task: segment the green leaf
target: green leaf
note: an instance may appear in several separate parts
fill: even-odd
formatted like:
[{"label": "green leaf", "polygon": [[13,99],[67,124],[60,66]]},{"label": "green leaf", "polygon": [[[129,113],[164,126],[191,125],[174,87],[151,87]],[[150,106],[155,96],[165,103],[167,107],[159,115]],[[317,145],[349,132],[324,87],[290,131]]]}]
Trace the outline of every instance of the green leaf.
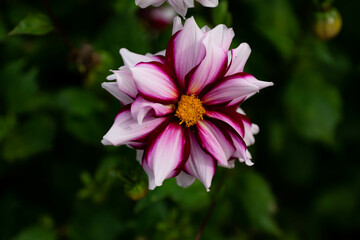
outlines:
[{"label": "green leaf", "polygon": [[39,226],[34,226],[24,230],[14,237],[12,240],[55,240],[57,239],[56,234],[57,233],[53,230],[43,228]]},{"label": "green leaf", "polygon": [[12,161],[29,157],[37,153],[52,149],[52,142],[54,134],[55,128],[55,124],[52,118],[44,115],[36,115],[28,120],[21,124],[21,127],[17,128],[7,139],[4,143],[2,150],[2,154],[5,159],[9,161]]},{"label": "green leaf", "polygon": [[248,228],[252,228],[264,232],[271,234],[277,235],[281,232],[275,221],[274,216],[277,206],[272,192],[268,184],[264,178],[255,172],[249,169],[239,168],[236,177],[236,181],[232,181],[232,184],[237,184],[234,186],[227,186],[231,189],[238,189],[238,191],[232,192],[229,194],[233,194],[235,198],[238,202],[235,207],[236,209],[238,204],[240,204],[241,209],[239,210],[243,215],[244,224],[249,224]]},{"label": "green leaf", "polygon": [[0,141],[8,135],[16,124],[16,120],[14,116],[3,116],[5,117],[0,116]]},{"label": "green leaf", "polygon": [[250,3],[255,11],[253,15],[257,17],[255,20],[255,27],[259,29],[264,36],[279,52],[284,58],[288,58],[292,56],[294,52],[296,45],[296,41],[299,35],[299,24],[297,20],[296,16],[290,5],[289,1],[283,0],[264,1],[260,0],[245,0],[249,5]]},{"label": "green leaf", "polygon": [[117,236],[123,229],[124,227],[123,225],[116,216],[112,210],[106,209],[100,205],[92,205],[82,201],[83,202],[79,202],[75,210],[75,214],[71,218],[69,225],[68,231],[69,235],[69,239],[78,240],[109,240],[118,239]]},{"label": "green leaf", "polygon": [[291,80],[286,90],[284,100],[286,104],[291,123],[297,132],[303,137],[307,139],[315,140],[330,144],[334,142],[336,128],[341,118],[342,99],[337,88],[324,81],[323,74],[317,72],[310,67],[308,62],[305,66],[300,67]]},{"label": "green leaf", "polygon": [[213,8],[213,15],[212,13],[214,25],[224,24],[228,26],[230,26],[232,22],[231,20],[232,20],[231,14],[228,10],[228,1],[222,0],[222,2],[221,0],[216,8]]},{"label": "green leaf", "polygon": [[31,35],[43,35],[53,30],[53,27],[51,22],[48,16],[44,14],[38,13],[36,14],[31,14],[19,22],[11,32],[9,32],[9,35],[30,34]]},{"label": "green leaf", "polygon": [[102,102],[98,100],[95,96],[88,91],[78,88],[69,88],[61,91],[56,98],[57,103],[60,108],[67,114],[72,116],[81,117],[88,117],[98,110],[104,107]]},{"label": "green leaf", "polygon": [[5,25],[1,17],[1,14],[0,16],[0,42],[4,40],[6,37],[6,32]]},{"label": "green leaf", "polygon": [[34,105],[34,101],[38,96],[37,73],[38,73],[37,69],[33,68],[25,72],[24,70],[24,62],[20,60],[10,62],[2,67],[0,70],[0,93],[1,93],[6,105],[5,106],[9,112],[23,112],[32,109]]}]

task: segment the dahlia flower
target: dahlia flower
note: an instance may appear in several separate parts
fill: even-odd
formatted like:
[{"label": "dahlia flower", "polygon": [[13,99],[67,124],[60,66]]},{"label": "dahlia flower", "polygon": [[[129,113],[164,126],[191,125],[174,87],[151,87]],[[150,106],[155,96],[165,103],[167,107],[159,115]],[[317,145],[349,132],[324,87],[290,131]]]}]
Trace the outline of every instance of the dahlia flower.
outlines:
[{"label": "dahlia flower", "polygon": [[124,48],[119,51],[125,64],[106,79],[117,81],[103,83],[102,86],[117,98],[123,105],[108,133],[103,138],[102,144],[116,146],[125,144],[137,150],[137,157],[148,176],[150,189],[161,186],[164,180],[176,176],[177,183],[181,186],[186,187],[192,184],[196,178],[201,181],[208,191],[217,166],[233,167],[235,158],[248,165],[252,165],[250,154],[246,147],[254,142],[253,134],[258,132],[258,126],[253,124],[239,107],[242,102],[263,88],[273,85],[273,83],[260,81],[250,74],[243,72],[244,65],[251,51],[247,43],[242,43],[236,49],[228,50],[234,34],[233,30],[223,25],[219,25],[211,30],[207,27],[200,29],[193,18],[186,19],[183,27],[180,17],[174,18],[173,35],[169,42],[166,50],[154,55],[149,54],[141,55],[133,53]]},{"label": "dahlia flower", "polygon": [[[137,5],[142,8],[145,8],[151,5],[157,7],[164,3],[166,1],[174,8],[176,12],[180,14],[181,16],[185,17],[188,8],[193,8],[194,6],[194,0],[135,0],[136,5]],[[206,7],[216,7],[218,4],[218,0],[196,0],[201,4]]]}]

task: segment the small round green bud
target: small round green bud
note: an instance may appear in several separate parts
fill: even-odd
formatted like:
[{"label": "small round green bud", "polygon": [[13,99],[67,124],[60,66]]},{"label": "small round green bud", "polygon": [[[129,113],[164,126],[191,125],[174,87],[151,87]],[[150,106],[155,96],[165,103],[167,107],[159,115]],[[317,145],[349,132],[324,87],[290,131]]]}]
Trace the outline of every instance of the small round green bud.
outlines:
[{"label": "small round green bud", "polygon": [[317,11],[315,14],[314,19],[312,26],[314,33],[319,39],[326,40],[331,39],[338,35],[341,29],[342,25],[342,19],[340,14],[336,8],[328,8],[330,9],[325,9],[321,11]]}]

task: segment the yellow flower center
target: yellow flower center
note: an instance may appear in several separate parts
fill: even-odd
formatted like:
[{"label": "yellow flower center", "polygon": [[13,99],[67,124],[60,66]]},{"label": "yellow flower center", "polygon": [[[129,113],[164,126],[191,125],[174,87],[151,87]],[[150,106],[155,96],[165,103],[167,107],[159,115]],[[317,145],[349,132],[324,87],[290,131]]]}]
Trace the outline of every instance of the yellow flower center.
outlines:
[{"label": "yellow flower center", "polygon": [[195,96],[182,95],[179,102],[178,101],[178,105],[175,116],[179,118],[180,120],[180,124],[185,123],[187,128],[197,123],[198,121],[203,119],[203,114],[207,113],[206,112],[205,109],[202,104],[201,100]]}]

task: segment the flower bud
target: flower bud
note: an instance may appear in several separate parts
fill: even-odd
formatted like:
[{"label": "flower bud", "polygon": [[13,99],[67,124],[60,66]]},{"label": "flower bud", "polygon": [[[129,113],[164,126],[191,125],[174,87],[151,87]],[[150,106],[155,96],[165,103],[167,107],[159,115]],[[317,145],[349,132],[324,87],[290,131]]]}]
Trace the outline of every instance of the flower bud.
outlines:
[{"label": "flower bud", "polygon": [[149,192],[148,187],[146,183],[141,181],[140,183],[133,185],[125,185],[125,192],[126,196],[133,200],[139,200],[145,197],[148,193]]},{"label": "flower bud", "polygon": [[314,20],[312,26],[314,33],[319,39],[326,40],[334,38],[340,32],[342,25],[342,19],[340,14],[336,8],[331,8],[320,11],[315,12]]}]

